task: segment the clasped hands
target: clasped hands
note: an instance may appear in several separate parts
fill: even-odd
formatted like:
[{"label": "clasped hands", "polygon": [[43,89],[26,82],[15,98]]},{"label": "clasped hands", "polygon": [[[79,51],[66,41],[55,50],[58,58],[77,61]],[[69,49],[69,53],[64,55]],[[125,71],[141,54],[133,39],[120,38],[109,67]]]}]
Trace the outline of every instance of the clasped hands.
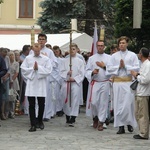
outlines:
[{"label": "clasped hands", "polygon": [[122,69],[120,68],[125,68],[125,64],[123,58],[122,60],[121,58],[119,68]]},{"label": "clasped hands", "polygon": [[34,70],[38,70],[38,65],[36,61],[35,60],[34,67],[33,66]]}]

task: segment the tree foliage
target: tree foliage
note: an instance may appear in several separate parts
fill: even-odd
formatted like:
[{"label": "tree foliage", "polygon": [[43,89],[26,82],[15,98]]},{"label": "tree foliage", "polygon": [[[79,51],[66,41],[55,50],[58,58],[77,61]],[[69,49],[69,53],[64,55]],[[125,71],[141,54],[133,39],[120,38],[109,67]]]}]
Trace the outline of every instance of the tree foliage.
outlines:
[{"label": "tree foliage", "polygon": [[3,3],[3,0],[0,0],[0,4]]},{"label": "tree foliage", "polygon": [[98,27],[99,26],[103,24],[107,27],[106,30],[110,33],[107,35],[112,35],[113,33],[114,26],[112,25],[114,20],[113,18],[114,14],[114,10],[113,8],[116,0],[72,0],[72,3],[71,0],[45,0],[40,3],[40,7],[42,7],[43,11],[42,13],[41,11],[41,16],[38,20],[38,23],[41,27],[44,33],[59,33],[59,31],[70,28],[70,22],[72,18],[77,18],[78,22],[78,30],[85,32],[90,35],[93,35],[93,32],[94,20],[97,20]]},{"label": "tree foliage", "polygon": [[130,47],[133,51],[138,52],[140,48],[144,46],[149,47],[150,45],[150,8],[149,10],[150,1],[148,0],[143,0],[142,16],[142,20],[141,29],[133,29],[133,0],[117,0],[116,2],[115,9],[116,7],[115,20],[115,34],[116,38],[117,38],[123,35],[128,36],[131,40],[131,45]]},{"label": "tree foliage", "polygon": [[70,19],[73,18],[80,18],[80,16],[84,16],[85,10],[85,6],[83,1],[79,1],[75,3],[71,3],[67,0],[52,0],[50,1],[46,0],[41,2],[40,5],[44,11],[42,12],[41,13],[42,16],[38,19],[38,23],[41,27],[44,32],[47,33],[57,33],[60,31],[65,29],[70,28]]}]

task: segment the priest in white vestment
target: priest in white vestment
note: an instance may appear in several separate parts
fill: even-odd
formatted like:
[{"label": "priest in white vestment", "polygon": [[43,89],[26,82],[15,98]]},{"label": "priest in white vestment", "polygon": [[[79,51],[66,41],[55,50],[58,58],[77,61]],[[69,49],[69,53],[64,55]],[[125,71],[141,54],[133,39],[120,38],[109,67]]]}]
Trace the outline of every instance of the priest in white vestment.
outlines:
[{"label": "priest in white vestment", "polygon": [[93,119],[93,127],[98,129],[98,131],[103,131],[103,125],[106,120],[107,112],[108,109],[109,95],[110,82],[109,81],[110,76],[108,75],[107,77],[106,72],[106,70],[108,62],[111,56],[105,53],[104,54],[104,50],[105,46],[103,41],[97,41],[97,53],[90,57],[89,56],[88,62],[86,67],[86,71],[85,75],[89,82],[88,94],[87,98],[86,109],[86,114],[87,116],[91,116]]},{"label": "priest in white vestment", "polygon": [[125,133],[125,129],[124,126],[127,126],[129,132],[133,132],[133,127],[137,127],[137,123],[135,119],[134,110],[134,101],[135,97],[133,92],[131,92],[130,86],[132,82],[132,76],[130,72],[132,70],[138,71],[139,69],[139,62],[138,58],[136,54],[132,52],[127,49],[129,39],[125,36],[121,36],[118,41],[119,51],[112,55],[112,56],[108,65],[107,72],[109,75],[113,75],[114,76],[113,81],[113,90],[114,110],[114,127],[119,127],[119,132],[118,130],[117,134],[121,134]]},{"label": "priest in white vestment", "polygon": [[[29,97],[28,98],[29,104],[29,111],[30,117],[31,127],[28,132],[32,132],[36,131],[36,128],[44,129],[43,118],[44,109],[45,105],[45,98],[47,94],[46,91],[46,82],[47,76],[49,76],[52,71],[52,65],[50,59],[46,56],[40,53],[41,48],[40,44],[36,43],[33,45],[33,49],[34,53],[26,57],[21,66],[21,71],[23,76],[26,80],[26,87],[25,96]],[[38,108],[39,106],[38,115],[38,125],[36,121],[35,107],[35,103],[37,97],[38,103]]]}]

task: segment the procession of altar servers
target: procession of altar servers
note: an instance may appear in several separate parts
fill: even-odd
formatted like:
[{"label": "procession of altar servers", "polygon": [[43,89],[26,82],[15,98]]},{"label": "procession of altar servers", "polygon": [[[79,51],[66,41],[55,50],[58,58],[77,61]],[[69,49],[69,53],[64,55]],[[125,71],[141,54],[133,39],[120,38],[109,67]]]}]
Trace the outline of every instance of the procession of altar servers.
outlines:
[{"label": "procession of altar servers", "polygon": [[[58,58],[53,55],[49,49],[45,47],[45,48],[40,51],[44,53],[44,54],[47,53],[47,57],[48,55],[51,60],[53,60],[53,70],[51,74],[47,79],[47,94],[45,104],[45,109],[43,117],[44,120],[45,118],[48,120],[54,117],[58,111],[65,110],[65,104],[64,100],[67,92],[66,84],[64,84],[60,70],[62,66],[67,58],[69,62],[69,57],[63,58]],[[95,88],[93,89],[93,93],[97,92],[96,91],[96,85],[98,84],[98,88],[104,88],[102,93],[98,93],[102,96],[101,99],[105,99],[105,101],[102,100],[104,108],[99,109],[99,112],[95,112],[94,105],[95,105],[96,108],[96,103],[94,104],[94,99],[98,98],[94,98],[94,94],[92,94],[93,96],[93,100],[89,109],[89,99],[91,92],[91,84],[90,85],[89,83],[88,94],[86,104],[86,115],[89,116],[94,117],[97,113],[103,118],[98,117],[101,121],[105,122],[105,120],[108,116],[108,104],[110,99],[109,98],[113,96],[111,95],[110,94],[110,84],[112,84],[109,80],[110,76],[105,76],[105,72],[99,67],[101,74],[103,71],[104,79],[102,80],[108,80],[108,81],[103,83],[98,82],[95,82]],[[84,67],[86,72],[86,76],[89,82],[90,83],[91,83],[91,72],[90,71],[88,76],[88,74],[89,68],[90,70],[90,64],[92,66],[91,70],[92,72],[92,69],[97,68],[96,64],[92,65],[97,61],[95,60],[107,61],[106,65],[110,59],[111,55],[103,54],[103,58],[101,55],[101,58],[96,58],[100,55],[96,54],[91,58],[90,58],[87,65],[85,63],[80,54],[77,54],[78,58],[83,61],[85,65]],[[77,92],[79,92],[78,97],[80,100],[80,105],[83,105],[82,84],[80,84],[81,89]],[[24,107],[25,114],[28,114],[28,102],[27,98],[25,98]],[[135,119],[133,119],[134,124],[132,124],[135,128],[136,124],[136,123]],[[134,99],[134,94],[132,94],[132,104]],[[38,112],[38,107],[36,107],[36,115]],[[112,100],[111,99],[112,110],[113,105],[114,105]],[[91,59],[93,59],[93,63],[92,64]],[[91,108],[93,108],[92,111],[94,112],[91,112]],[[117,125],[116,124],[115,122],[115,128]],[[132,117],[134,112],[132,112]],[[69,68],[69,64],[68,62],[68,66]],[[111,92],[111,94],[115,94],[113,93]],[[100,97],[97,95],[96,93],[97,97]],[[98,106],[100,107],[100,105],[97,105]],[[31,51],[30,54],[32,53]],[[100,86],[99,83],[101,84]],[[104,114],[102,115],[99,114]]]}]

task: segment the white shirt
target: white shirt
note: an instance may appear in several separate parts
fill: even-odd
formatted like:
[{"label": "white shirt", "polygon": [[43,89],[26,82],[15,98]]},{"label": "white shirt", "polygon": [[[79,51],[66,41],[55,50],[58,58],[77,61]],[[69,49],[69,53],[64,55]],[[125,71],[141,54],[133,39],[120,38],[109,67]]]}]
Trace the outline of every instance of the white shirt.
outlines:
[{"label": "white shirt", "polygon": [[148,59],[144,61],[141,65],[140,72],[139,71],[140,75],[137,76],[137,80],[139,81],[136,92],[136,95],[141,96],[150,96],[150,62]]}]

